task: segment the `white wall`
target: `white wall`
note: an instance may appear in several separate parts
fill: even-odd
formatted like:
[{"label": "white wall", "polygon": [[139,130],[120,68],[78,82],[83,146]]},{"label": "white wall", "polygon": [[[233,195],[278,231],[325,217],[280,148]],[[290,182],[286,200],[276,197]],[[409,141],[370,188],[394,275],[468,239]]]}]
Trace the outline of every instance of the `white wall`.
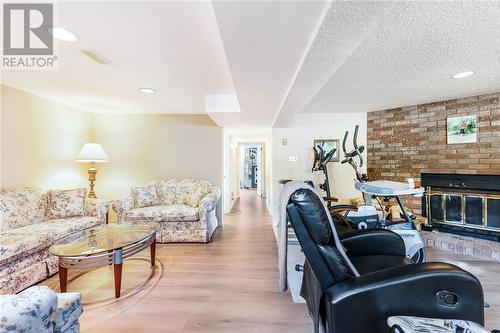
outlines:
[{"label": "white wall", "polygon": [[[206,115],[129,114],[128,114],[94,114],[94,136],[96,141],[102,144],[109,158],[109,163],[99,164],[96,185],[96,194],[105,199],[114,199],[128,194],[131,186],[142,186],[153,180],[168,178],[190,178],[206,180],[217,186],[222,187],[223,154],[222,149],[223,141],[222,130]],[[217,208],[217,215],[222,224],[222,199]]]},{"label": "white wall", "polygon": [[86,187],[88,183],[87,164],[75,162],[78,154],[84,143],[92,140],[92,114],[9,87],[0,85],[1,107],[1,137],[0,180],[1,186],[12,187],[34,186],[39,187],[43,190],[77,188]]},{"label": "white wall", "polygon": [[[314,139],[339,139],[341,144],[345,131],[350,130],[350,145],[352,145],[352,137],[355,125],[359,124],[360,128],[358,139],[359,144],[366,146],[366,113],[346,113],[344,114],[300,114],[296,116],[292,123],[285,128],[272,128],[272,135],[273,152],[272,159],[273,205],[272,209],[274,223],[277,223],[279,207],[278,201],[282,186],[277,182],[281,179],[311,180],[317,185],[322,176],[314,176],[311,170],[314,156],[312,148]],[[355,176],[353,169],[347,164],[342,165],[338,162],[332,162],[328,164],[331,191],[333,196],[338,198],[342,202],[346,202],[350,199],[360,197],[359,192],[355,190],[353,180]],[[288,156],[298,156],[298,162],[289,162]],[[287,139],[287,145],[282,144],[282,139]],[[340,158],[344,157],[341,152]]]}]

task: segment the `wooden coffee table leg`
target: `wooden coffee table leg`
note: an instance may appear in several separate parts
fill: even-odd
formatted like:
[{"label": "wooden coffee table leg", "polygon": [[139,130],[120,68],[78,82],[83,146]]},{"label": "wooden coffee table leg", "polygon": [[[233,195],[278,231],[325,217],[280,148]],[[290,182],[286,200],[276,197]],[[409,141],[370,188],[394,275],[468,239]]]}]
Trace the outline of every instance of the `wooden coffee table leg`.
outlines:
[{"label": "wooden coffee table leg", "polygon": [[123,255],[123,251],[120,247],[119,249],[115,249],[114,258],[114,271],[115,293],[115,297],[118,298],[120,297],[121,287],[122,273]]},{"label": "wooden coffee table leg", "polygon": [[59,265],[59,272],[60,290],[62,292],[66,292],[67,290],[67,268],[63,267]]},{"label": "wooden coffee table leg", "polygon": [[119,298],[120,296],[121,289],[122,269],[122,263],[118,264],[114,264],[114,273],[115,293],[115,298]]},{"label": "wooden coffee table leg", "polygon": [[156,243],[156,239],[154,239],[150,246],[151,263],[152,268],[154,265],[155,267],[155,257]]}]

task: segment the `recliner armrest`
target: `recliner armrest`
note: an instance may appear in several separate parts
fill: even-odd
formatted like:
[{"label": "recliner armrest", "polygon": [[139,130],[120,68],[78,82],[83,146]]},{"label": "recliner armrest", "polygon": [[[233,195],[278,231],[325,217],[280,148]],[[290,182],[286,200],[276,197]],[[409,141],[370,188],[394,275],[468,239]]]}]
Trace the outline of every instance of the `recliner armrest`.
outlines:
[{"label": "recliner armrest", "polygon": [[[333,333],[368,332],[387,332],[387,318],[394,315],[408,315],[426,317],[470,320],[484,325],[484,297],[480,282],[471,274],[451,264],[439,263],[424,263],[401,266],[371,273],[333,285],[325,291],[324,300],[325,310],[329,321],[326,325],[336,329],[328,331]],[[456,304],[447,304],[442,298],[443,292],[456,296]],[[351,320],[352,316],[346,316],[346,314],[355,315],[356,320]]]},{"label": "recliner armrest", "polygon": [[371,229],[369,230],[359,230],[342,233],[339,237],[343,245],[346,249],[347,256],[372,255],[396,255],[405,256],[406,252],[403,239],[397,234],[389,230]]},{"label": "recliner armrest", "polygon": [[356,211],[358,210],[358,207],[354,205],[346,204],[336,204],[336,205],[329,206],[330,210],[334,210],[343,211],[343,210]]}]

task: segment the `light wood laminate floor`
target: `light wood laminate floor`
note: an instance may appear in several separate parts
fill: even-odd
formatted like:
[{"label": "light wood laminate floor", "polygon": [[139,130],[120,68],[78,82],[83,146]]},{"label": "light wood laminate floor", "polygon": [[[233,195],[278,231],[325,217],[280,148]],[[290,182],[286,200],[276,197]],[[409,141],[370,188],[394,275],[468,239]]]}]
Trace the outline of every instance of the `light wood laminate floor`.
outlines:
[{"label": "light wood laminate floor", "polygon": [[[293,303],[290,295],[278,292],[277,248],[272,229],[272,221],[266,210],[265,201],[255,195],[255,191],[242,191],[242,199],[236,205],[232,213],[225,216],[225,228],[217,231],[210,244],[157,244],[157,268],[150,270],[148,250],[126,261],[123,267],[122,298],[114,300],[113,273],[112,266],[99,268],[91,271],[69,272],[68,291],[78,291],[83,294],[84,312],[80,319],[82,332],[100,333],[107,332],[135,333],[148,332],[312,332],[312,325],[305,305]],[[428,259],[447,261],[458,265],[476,274],[483,283],[487,300],[493,308],[486,310],[487,326],[491,329],[500,327],[500,297],[498,291],[500,284],[500,265],[430,249]],[[59,291],[58,275],[56,275],[41,283]]]},{"label": "light wood laminate floor", "polygon": [[[122,298],[117,301],[113,299],[113,271],[111,266],[77,274],[69,272],[68,291],[81,291],[84,303],[84,312],[80,319],[82,331],[95,333],[110,332],[311,332],[312,326],[305,304],[294,304],[290,295],[278,293],[277,248],[273,233],[271,217],[267,213],[265,202],[252,191],[242,191],[242,199],[235,206],[233,213],[225,216],[225,227],[216,231],[211,244],[158,244],[156,254],[158,267],[152,276],[149,275],[149,251],[142,252],[137,259],[126,259],[123,265]],[[42,283],[59,291],[58,279],[56,275]]]}]

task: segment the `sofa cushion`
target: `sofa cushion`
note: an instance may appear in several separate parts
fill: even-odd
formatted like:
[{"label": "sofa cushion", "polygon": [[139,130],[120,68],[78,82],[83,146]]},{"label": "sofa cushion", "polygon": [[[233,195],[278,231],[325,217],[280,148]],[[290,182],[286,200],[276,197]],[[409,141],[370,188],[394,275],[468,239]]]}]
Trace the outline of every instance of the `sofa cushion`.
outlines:
[{"label": "sofa cushion", "polygon": [[134,205],[136,208],[154,206],[159,204],[158,196],[156,190],[156,186],[150,185],[151,186],[139,187],[135,187],[131,188],[131,195],[134,199]]},{"label": "sofa cushion", "polygon": [[131,210],[127,212],[125,216],[127,220],[134,219],[152,219],[152,220],[165,222],[172,221],[195,221],[199,220],[198,209],[194,208],[187,205],[179,204],[174,204],[172,205],[165,205],[137,208]]},{"label": "sofa cushion", "polygon": [[168,180],[163,180],[156,183],[157,195],[158,193],[160,204],[165,205],[169,205],[173,204],[175,199],[176,191],[178,180],[176,179],[172,179]]},{"label": "sofa cushion", "polygon": [[24,226],[42,222],[45,214],[47,203],[46,196],[37,188],[29,187],[21,190],[17,189],[3,188],[0,189],[0,232],[4,232]]},{"label": "sofa cushion", "polygon": [[210,192],[210,188],[206,186],[199,183],[192,191],[186,194],[184,203],[190,206],[195,208],[199,207],[199,205],[202,199]]},{"label": "sofa cushion", "polygon": [[100,224],[99,218],[95,217],[88,217],[81,216],[62,219],[52,219],[44,222],[15,229],[5,233],[0,236],[0,264],[4,264],[16,260],[21,256],[25,256],[42,250],[50,246],[55,241],[71,234]]},{"label": "sofa cushion", "polygon": [[192,192],[199,183],[199,181],[198,180],[188,179],[183,179],[178,181],[176,189],[176,193],[174,201],[175,204],[183,204],[185,203],[185,199],[188,194]]},{"label": "sofa cushion", "polygon": [[90,216],[78,216],[69,218],[61,219],[53,219],[47,220],[43,223],[36,226],[40,228],[40,233],[48,232],[48,237],[53,241],[55,241],[76,232],[90,228],[96,226],[101,225],[101,221],[98,217]]},{"label": "sofa cushion", "polygon": [[144,207],[138,208],[134,208],[130,210],[125,212],[125,220],[136,219],[152,219],[156,221],[161,221],[164,209],[165,206],[161,206],[157,205],[157,206]]},{"label": "sofa cushion", "polygon": [[84,216],[84,204],[86,192],[86,189],[73,189],[71,190],[50,190],[48,193],[48,202],[49,204],[47,217],[55,219],[62,218],[77,216]]},{"label": "sofa cushion", "polygon": [[[4,265],[6,264],[44,249],[51,244],[51,243],[46,234],[39,234],[35,232],[23,234],[24,233],[15,233],[20,229],[27,228],[24,227],[0,234],[0,265]],[[33,226],[39,225],[38,223]]]}]

